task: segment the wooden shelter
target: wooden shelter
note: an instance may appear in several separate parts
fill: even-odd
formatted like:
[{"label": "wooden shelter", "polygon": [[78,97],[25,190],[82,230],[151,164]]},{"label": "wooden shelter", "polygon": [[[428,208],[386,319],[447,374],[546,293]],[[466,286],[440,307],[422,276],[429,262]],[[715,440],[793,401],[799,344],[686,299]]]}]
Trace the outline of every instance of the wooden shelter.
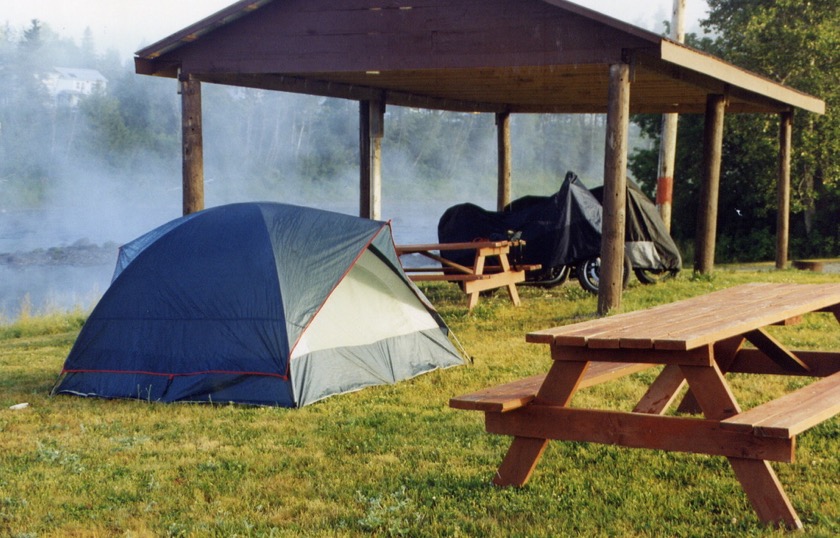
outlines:
[{"label": "wooden shelter", "polygon": [[628,125],[630,113],[703,113],[706,117],[703,184],[695,270],[708,273],[712,268],[724,113],[769,113],[781,115],[777,267],[786,264],[789,192],[790,127],[794,108],[824,114],[825,102],[746,71],[714,57],[565,0],[243,0],[139,51],[135,59],[136,73],[179,78],[183,105],[184,212],[203,208],[203,188],[200,84],[204,82],[349,99],[360,102],[360,216],[379,218],[381,145],[386,105],[496,114],[499,145],[499,206],[510,201],[510,113],[607,113],[604,212],[599,312],[604,313],[620,306]]}]

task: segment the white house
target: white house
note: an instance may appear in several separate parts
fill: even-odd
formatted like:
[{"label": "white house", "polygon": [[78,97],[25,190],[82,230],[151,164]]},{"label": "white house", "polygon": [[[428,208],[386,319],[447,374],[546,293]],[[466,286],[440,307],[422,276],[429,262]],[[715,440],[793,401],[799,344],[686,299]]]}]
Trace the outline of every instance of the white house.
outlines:
[{"label": "white house", "polygon": [[56,67],[42,80],[49,94],[53,98],[56,105],[76,107],[81,97],[99,92],[104,92],[107,86],[107,79],[98,71],[94,69],[76,68]]}]

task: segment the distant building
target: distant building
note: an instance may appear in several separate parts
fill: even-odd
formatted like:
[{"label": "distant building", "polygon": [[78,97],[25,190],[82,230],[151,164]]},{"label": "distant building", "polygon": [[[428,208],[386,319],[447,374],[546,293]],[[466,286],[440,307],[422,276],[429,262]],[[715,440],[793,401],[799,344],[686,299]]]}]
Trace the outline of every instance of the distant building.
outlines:
[{"label": "distant building", "polygon": [[42,80],[56,106],[64,106],[73,107],[77,106],[81,97],[105,91],[107,86],[107,79],[98,71],[94,69],[74,68],[56,67]]}]

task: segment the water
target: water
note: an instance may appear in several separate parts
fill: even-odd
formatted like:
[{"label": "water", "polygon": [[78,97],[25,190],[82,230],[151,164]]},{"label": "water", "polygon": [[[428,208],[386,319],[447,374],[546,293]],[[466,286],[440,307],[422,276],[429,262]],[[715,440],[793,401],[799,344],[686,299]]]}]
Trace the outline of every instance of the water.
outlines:
[{"label": "water", "polygon": [[34,315],[77,309],[88,310],[93,307],[107,288],[114,268],[112,265],[77,266],[61,265],[18,267],[0,266],[0,319],[15,320],[23,312]]},{"label": "water", "polygon": [[[109,286],[118,251],[118,246],[178,216],[172,208],[151,210],[145,208],[128,215],[80,215],[54,210],[32,211],[0,210],[0,322],[16,320],[22,313],[33,315],[78,309],[87,311],[93,308]],[[437,243],[437,222],[446,208],[461,201],[437,201],[433,202],[402,202],[383,205],[383,219],[391,222],[396,244]],[[57,263],[49,258],[50,249],[66,249],[77,251],[86,246],[98,246],[97,256],[73,260],[69,263]],[[319,204],[321,208],[353,215],[358,211],[354,201]]]}]

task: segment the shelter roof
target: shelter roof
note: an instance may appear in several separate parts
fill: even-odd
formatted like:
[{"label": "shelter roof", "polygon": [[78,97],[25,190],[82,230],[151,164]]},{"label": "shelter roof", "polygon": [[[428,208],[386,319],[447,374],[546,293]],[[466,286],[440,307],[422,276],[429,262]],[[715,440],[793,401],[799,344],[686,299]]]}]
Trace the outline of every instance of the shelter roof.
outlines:
[{"label": "shelter roof", "polygon": [[824,114],[826,104],[820,99],[775,82],[710,55],[565,0],[242,0],[135,53],[136,73],[172,77],[189,77],[206,82],[361,100],[383,100],[393,105],[471,112],[604,113],[608,106],[609,65],[624,61],[632,65],[631,113],[703,113],[709,93],[727,95],[729,112],[780,112],[795,108]]}]

